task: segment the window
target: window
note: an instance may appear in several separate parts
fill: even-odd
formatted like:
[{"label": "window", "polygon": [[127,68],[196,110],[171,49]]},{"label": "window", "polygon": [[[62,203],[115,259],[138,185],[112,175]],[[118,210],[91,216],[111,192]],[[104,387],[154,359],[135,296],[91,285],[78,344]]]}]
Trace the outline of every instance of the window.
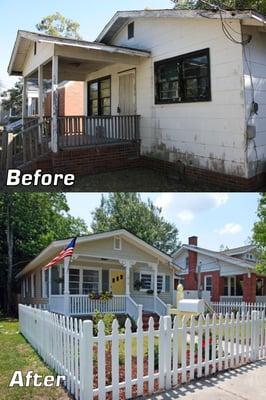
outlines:
[{"label": "window", "polygon": [[204,290],[207,291],[208,291],[212,292],[212,277],[210,276],[205,276],[205,283],[204,287],[205,285]]},{"label": "window", "polygon": [[51,294],[54,295],[58,295],[60,294],[59,289],[60,280],[59,279],[59,266],[54,266],[51,270]]},{"label": "window", "polygon": [[164,276],[160,275],[158,275],[157,278],[157,291],[161,292],[164,291]]},{"label": "window", "polygon": [[131,40],[129,39],[134,38],[134,31],[135,25],[134,27],[134,22],[130,22],[132,23],[128,24],[128,40]]},{"label": "window", "polygon": [[148,274],[144,273],[141,273],[140,278],[140,279],[142,283],[142,288],[140,289],[145,290],[149,290],[153,289],[152,286],[152,275],[147,273]]},{"label": "window", "polygon": [[103,115],[111,115],[111,77],[107,77],[88,83],[88,115],[102,116]]},{"label": "window", "polygon": [[36,276],[37,275],[33,274],[31,276],[31,298],[35,298],[36,294]]},{"label": "window", "polygon": [[69,272],[69,288],[70,294],[79,294],[79,282],[80,270],[78,269],[70,269]]},{"label": "window", "polygon": [[114,240],[114,250],[121,250],[122,246],[121,245],[121,238],[119,237],[115,237]]},{"label": "window", "polygon": [[264,279],[257,279],[256,284],[256,295],[259,296],[263,296],[264,294]]},{"label": "window", "polygon": [[161,61],[155,63],[155,104],[166,104],[188,102],[207,101],[211,101],[210,78],[210,62],[209,49],[206,49],[177,57]]},{"label": "window", "polygon": [[190,269],[189,268],[189,257],[186,257],[186,270]]},{"label": "window", "polygon": [[99,271],[95,270],[88,270],[84,269],[83,272],[83,286],[82,291],[83,289],[83,294],[87,294],[91,292],[99,293]]}]

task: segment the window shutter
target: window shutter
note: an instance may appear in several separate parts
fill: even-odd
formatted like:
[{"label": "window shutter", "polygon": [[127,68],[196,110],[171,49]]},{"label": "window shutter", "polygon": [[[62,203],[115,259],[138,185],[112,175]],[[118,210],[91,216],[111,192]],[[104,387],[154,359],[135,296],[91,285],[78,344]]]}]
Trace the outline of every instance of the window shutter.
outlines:
[{"label": "window shutter", "polygon": [[102,292],[106,292],[109,291],[109,270],[102,270]]},{"label": "window shutter", "polygon": [[165,290],[166,292],[170,292],[170,276],[166,275],[165,278]]}]

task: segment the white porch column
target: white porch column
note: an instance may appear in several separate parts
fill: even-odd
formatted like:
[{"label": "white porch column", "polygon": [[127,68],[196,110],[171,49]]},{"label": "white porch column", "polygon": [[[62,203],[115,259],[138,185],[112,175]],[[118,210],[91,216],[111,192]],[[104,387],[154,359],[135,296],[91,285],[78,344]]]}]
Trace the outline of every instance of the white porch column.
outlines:
[{"label": "white porch column", "polygon": [[[42,123],[43,121],[44,110],[43,109],[43,67],[41,64],[38,68],[38,81],[39,93],[38,102],[38,106],[39,122]],[[39,141],[41,141],[42,129],[43,128],[39,127]]]},{"label": "white porch column", "polygon": [[23,126],[25,122],[25,116],[26,118],[28,114],[27,113],[27,79],[25,76],[23,79],[22,100],[22,122]]},{"label": "white porch column", "polygon": [[52,119],[51,128],[51,149],[55,154],[58,150],[58,132],[57,128],[58,108],[58,56],[53,56],[52,59],[52,83],[51,104],[51,115]]},{"label": "white porch column", "polygon": [[121,264],[125,267],[126,275],[125,284],[126,282],[126,295],[129,296],[130,294],[130,272],[131,268],[135,263],[134,261],[128,260],[120,260],[120,264]]},{"label": "white porch column", "polygon": [[158,264],[151,263],[150,265],[154,272],[154,297],[156,297],[158,293],[157,292],[157,285],[158,269]]},{"label": "white porch column", "polygon": [[65,259],[64,257],[64,315],[69,316],[70,314],[70,301],[69,294],[70,296],[69,287],[69,269],[70,257],[66,257]]}]

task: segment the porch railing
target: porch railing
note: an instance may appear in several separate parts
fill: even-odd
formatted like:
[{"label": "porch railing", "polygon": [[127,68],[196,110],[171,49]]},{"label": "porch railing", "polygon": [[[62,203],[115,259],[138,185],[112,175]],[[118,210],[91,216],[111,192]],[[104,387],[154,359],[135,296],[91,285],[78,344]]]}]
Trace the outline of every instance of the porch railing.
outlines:
[{"label": "porch railing", "polygon": [[89,117],[81,116],[67,116],[58,118],[58,134],[59,146],[60,148],[71,147],[75,147],[96,145],[118,143],[139,140],[140,136],[139,131],[139,127],[140,115],[119,115],[117,116],[93,116]]},{"label": "porch railing", "polygon": [[242,302],[243,298],[243,296],[220,296],[220,302]]},{"label": "porch railing", "polygon": [[252,311],[266,312],[266,304],[264,303],[260,303],[256,302],[256,303],[234,302],[213,302],[212,301],[211,306],[215,313],[225,315],[226,313],[230,314],[239,312],[242,315],[246,315],[249,311],[250,315]]},{"label": "porch railing", "polygon": [[43,155],[47,154],[50,150],[51,132],[49,119],[28,127],[16,133],[12,132],[4,132],[2,140],[1,168],[3,171],[12,168],[20,167],[28,162],[33,161]]},{"label": "porch railing", "polygon": [[112,299],[108,300],[94,300],[90,299],[87,295],[70,295],[70,315],[88,315],[93,314],[96,310],[102,313],[126,313],[126,303],[125,296],[119,296],[115,295]]},{"label": "porch railing", "polygon": [[168,315],[168,308],[166,304],[157,296],[155,296],[154,310],[157,314],[161,316],[165,316]]}]

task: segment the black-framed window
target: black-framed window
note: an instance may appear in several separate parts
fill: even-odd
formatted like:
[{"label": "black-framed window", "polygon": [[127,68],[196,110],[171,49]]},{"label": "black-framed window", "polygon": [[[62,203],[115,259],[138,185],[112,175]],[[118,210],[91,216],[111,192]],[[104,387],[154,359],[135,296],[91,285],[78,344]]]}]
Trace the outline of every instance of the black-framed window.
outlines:
[{"label": "black-framed window", "polygon": [[132,38],[134,38],[135,25],[134,22],[132,22],[128,24],[128,40]]},{"label": "black-framed window", "polygon": [[210,68],[210,58],[209,49],[205,49],[191,53],[190,53],[169,59],[160,61],[155,63],[155,104],[166,104],[188,102],[211,101]]},{"label": "black-framed window", "polygon": [[94,81],[88,82],[88,115],[111,115],[111,77],[109,76]]}]

